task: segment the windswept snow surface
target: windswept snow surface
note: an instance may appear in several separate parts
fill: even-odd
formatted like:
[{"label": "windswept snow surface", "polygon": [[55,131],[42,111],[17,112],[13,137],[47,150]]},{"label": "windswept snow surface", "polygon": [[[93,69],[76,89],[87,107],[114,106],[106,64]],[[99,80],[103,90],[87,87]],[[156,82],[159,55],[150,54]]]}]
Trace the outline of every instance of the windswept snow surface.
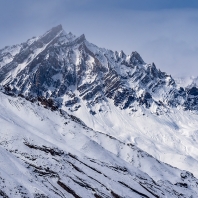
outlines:
[{"label": "windswept snow surface", "polygon": [[[132,143],[153,156],[157,159],[183,170],[187,170],[193,173],[198,178],[198,124],[198,116],[196,112],[188,111],[183,111],[182,109],[172,108],[168,113],[164,113],[161,115],[157,115],[149,110],[138,107],[136,112],[124,111],[115,106],[111,100],[108,101],[95,107],[97,114],[93,115],[87,112],[85,104],[77,111],[74,111],[73,114],[80,118],[90,127],[94,129],[113,136],[126,143]],[[98,109],[102,109],[102,111],[98,111]]]},{"label": "windswept snow surface", "polygon": [[93,130],[87,127],[83,122],[63,111],[52,111],[36,103],[32,103],[22,98],[14,98],[0,93],[0,178],[0,196],[5,197],[90,197],[165,197],[198,197],[198,180],[191,173],[172,167],[157,160],[134,145],[124,143],[111,136]]}]

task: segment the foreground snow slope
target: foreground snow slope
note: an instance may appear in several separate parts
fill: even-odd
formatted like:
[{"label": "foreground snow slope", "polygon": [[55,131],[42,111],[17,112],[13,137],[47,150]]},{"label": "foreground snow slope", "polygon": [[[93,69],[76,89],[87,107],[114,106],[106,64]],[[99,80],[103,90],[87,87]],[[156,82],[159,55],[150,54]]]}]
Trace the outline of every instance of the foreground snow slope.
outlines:
[{"label": "foreground snow slope", "polygon": [[137,108],[137,112],[132,112],[129,110],[124,111],[114,106],[113,101],[110,100],[101,104],[95,105],[95,109],[103,108],[103,111],[98,111],[96,115],[91,115],[86,109],[86,104],[81,100],[81,108],[77,111],[71,112],[76,116],[82,119],[87,125],[95,130],[103,131],[101,132],[112,135],[117,138],[126,143],[131,143],[146,151],[157,159],[164,162],[181,169],[190,171],[198,178],[198,122],[198,113],[191,111],[184,111],[178,108],[169,109],[169,111],[160,115],[157,115],[151,111],[143,108]]},{"label": "foreground snow slope", "polygon": [[0,195],[3,197],[191,197],[198,197],[198,180],[191,173],[174,168],[157,160],[134,145],[124,143],[111,136],[95,131],[88,127],[81,121],[77,118],[68,114],[62,110],[54,111],[45,108],[37,103],[32,103],[22,98],[14,98],[0,93],[0,178]]}]

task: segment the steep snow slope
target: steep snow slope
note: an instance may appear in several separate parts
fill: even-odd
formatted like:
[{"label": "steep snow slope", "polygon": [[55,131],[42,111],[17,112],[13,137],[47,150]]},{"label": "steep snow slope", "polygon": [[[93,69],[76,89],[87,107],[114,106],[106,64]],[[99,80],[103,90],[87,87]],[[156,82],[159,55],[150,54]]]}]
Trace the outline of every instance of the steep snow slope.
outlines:
[{"label": "steep snow slope", "polygon": [[126,143],[132,143],[152,155],[157,159],[176,167],[193,172],[198,177],[198,130],[198,117],[197,113],[189,111],[184,111],[180,109],[172,109],[168,112],[161,115],[157,115],[149,110],[139,109],[135,112],[121,110],[113,105],[113,101],[109,101],[97,108],[103,108],[103,110],[94,115],[87,113],[86,106],[84,105],[77,111],[71,112],[75,115],[81,118],[87,125],[95,130],[103,131],[101,132],[112,135]]},{"label": "steep snow slope", "polygon": [[157,160],[134,145],[122,143],[113,137],[93,130],[87,127],[83,122],[61,110],[53,111],[42,106],[41,103],[32,103],[22,98],[14,98],[0,93],[0,164],[0,196],[5,197],[95,197],[180,197],[198,197],[198,180],[191,173],[174,168]]}]

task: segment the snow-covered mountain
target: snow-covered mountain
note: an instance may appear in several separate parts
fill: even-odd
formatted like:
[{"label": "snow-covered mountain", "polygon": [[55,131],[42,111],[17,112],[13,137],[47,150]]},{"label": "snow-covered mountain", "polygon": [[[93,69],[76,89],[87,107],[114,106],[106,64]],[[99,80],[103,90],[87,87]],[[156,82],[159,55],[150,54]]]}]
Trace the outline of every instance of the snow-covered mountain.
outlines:
[{"label": "snow-covered mountain", "polygon": [[[148,108],[154,103],[158,106],[162,105],[171,106],[181,105],[186,107],[185,101],[189,93],[182,89],[177,90],[175,82],[171,76],[157,69],[154,63],[150,64],[146,64],[137,52],[133,52],[127,57],[123,51],[117,52],[100,48],[90,43],[86,40],[84,35],[76,37],[70,33],[66,34],[60,25],[45,33],[42,37],[33,38],[22,44],[4,48],[1,52],[1,67],[0,80],[1,84],[5,86],[13,92],[30,97],[34,97],[43,96],[47,98],[58,98],[59,103],[67,106],[71,103],[77,103],[79,99],[86,100],[90,105],[90,110],[92,110],[89,100],[93,103],[97,103],[108,98],[113,99],[115,105],[125,109],[131,107],[131,104],[144,105]],[[193,106],[188,106],[189,109],[197,108]],[[77,90],[79,95],[74,95]]]},{"label": "snow-covered mountain", "polygon": [[1,126],[0,157],[0,196],[5,197],[77,197],[148,197],[198,197],[198,180],[189,172],[180,170],[157,160],[145,152],[134,145],[124,143],[111,136],[95,131],[88,127],[80,120],[62,110],[53,111],[43,107],[41,102],[32,103],[20,97],[14,98],[0,93],[0,120]]},{"label": "snow-covered mountain", "polygon": [[[103,101],[107,98],[114,100],[114,105],[124,109],[129,108],[133,109],[134,105],[144,105],[147,109],[153,104],[159,108],[162,106],[171,107],[181,106],[182,108],[192,110],[197,109],[197,105],[192,103],[192,96],[196,96],[197,90],[193,87],[188,90],[177,88],[175,81],[171,76],[157,69],[154,63],[150,64],[146,64],[137,52],[133,52],[127,57],[122,50],[120,53],[98,47],[88,42],[83,34],[79,38],[70,33],[66,34],[61,25],[53,28],[42,36],[33,38],[22,44],[4,48],[0,51],[1,65],[0,80],[1,84],[5,86],[14,93],[19,94],[33,98],[43,96],[46,98],[56,98],[59,106],[64,105],[68,105],[76,103],[80,100],[86,100],[89,105],[89,110],[93,112],[92,107],[96,103]],[[191,102],[187,102],[191,98]]]},{"label": "snow-covered mountain", "polygon": [[[94,197],[191,197],[198,197],[197,192],[198,183],[196,177],[198,177],[198,121],[198,87],[194,84],[183,87],[179,80],[175,80],[169,75],[157,69],[154,63],[146,64],[136,51],[127,56],[123,51],[117,52],[98,47],[86,40],[85,35],[78,37],[64,31],[61,25],[50,30],[42,36],[32,38],[22,44],[6,47],[0,51],[0,83],[2,87],[1,100],[1,121],[2,125],[1,134],[2,165],[1,172],[4,189],[0,194],[4,193],[10,196],[21,196],[19,185],[26,196],[45,197]],[[14,185],[18,190],[16,195],[14,191],[10,192]],[[10,160],[2,160],[6,157]],[[22,179],[17,177],[23,175]],[[173,168],[168,164],[178,168]],[[12,161],[13,166],[9,165]]]}]

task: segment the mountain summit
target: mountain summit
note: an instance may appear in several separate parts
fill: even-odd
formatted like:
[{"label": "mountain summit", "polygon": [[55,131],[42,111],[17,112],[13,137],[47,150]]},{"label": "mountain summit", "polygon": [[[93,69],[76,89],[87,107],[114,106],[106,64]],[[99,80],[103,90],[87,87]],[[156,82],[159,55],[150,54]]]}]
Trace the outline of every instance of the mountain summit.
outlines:
[{"label": "mountain summit", "polygon": [[0,52],[1,63],[0,80],[1,84],[13,93],[23,95],[30,98],[36,98],[40,97],[51,98],[57,102],[58,106],[65,105],[76,102],[80,100],[86,100],[91,112],[97,112],[94,108],[94,104],[100,102],[109,98],[113,100],[115,105],[123,109],[130,108],[135,109],[132,107],[142,105],[149,109],[152,105],[156,106],[156,113],[159,113],[162,106],[165,108],[180,106],[185,109],[193,110],[197,110],[196,96],[193,91],[182,89],[178,89],[174,80],[171,76],[157,69],[155,64],[146,64],[141,57],[136,51],[127,56],[122,51],[118,53],[95,46],[86,40],[84,34],[79,37],[74,36],[72,33],[65,33],[60,24],[39,37],[33,38],[22,44],[4,48]]}]

